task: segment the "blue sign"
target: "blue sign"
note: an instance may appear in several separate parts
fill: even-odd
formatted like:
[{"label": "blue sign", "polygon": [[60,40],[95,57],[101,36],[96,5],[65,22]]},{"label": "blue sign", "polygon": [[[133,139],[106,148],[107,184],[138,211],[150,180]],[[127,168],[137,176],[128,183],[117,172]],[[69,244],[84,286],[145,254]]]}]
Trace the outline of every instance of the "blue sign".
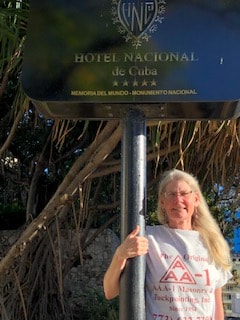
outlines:
[{"label": "blue sign", "polygon": [[[240,7],[239,0],[227,1],[177,0],[90,0],[86,1],[72,0],[67,2],[62,0],[32,0],[30,6],[30,16],[24,56],[22,84],[27,95],[37,104],[44,102],[46,107],[50,105],[54,115],[56,112],[56,103],[64,105],[65,113],[70,114],[78,105],[79,116],[90,117],[121,117],[126,104],[145,104],[143,110],[148,118],[169,118],[177,116],[177,118],[218,118],[217,111],[212,114],[210,105],[192,105],[190,112],[186,103],[219,103],[213,107],[218,108],[225,101],[238,101],[240,97],[240,83],[239,79],[240,67]],[[230,109],[232,117],[237,104],[233,106],[224,104],[224,110]],[[182,103],[171,107],[166,107],[165,103]],[[230,117],[227,111],[225,117]],[[194,108],[197,112],[194,116]]]}]

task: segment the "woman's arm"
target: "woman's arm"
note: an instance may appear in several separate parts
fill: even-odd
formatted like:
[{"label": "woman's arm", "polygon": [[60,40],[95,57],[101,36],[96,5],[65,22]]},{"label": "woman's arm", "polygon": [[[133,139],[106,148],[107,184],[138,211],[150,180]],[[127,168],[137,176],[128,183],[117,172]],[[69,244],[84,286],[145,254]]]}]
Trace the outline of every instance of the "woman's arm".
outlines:
[{"label": "woman's arm", "polygon": [[222,288],[219,288],[215,290],[215,320],[224,320],[224,311],[222,297]]},{"label": "woman's arm", "polygon": [[148,251],[148,240],[144,237],[137,236],[141,227],[137,226],[127,237],[123,242],[116,250],[113,257],[109,267],[105,274],[103,282],[105,297],[108,299],[112,299],[119,295],[119,282],[121,274],[125,267],[127,259],[135,257],[146,254]]}]

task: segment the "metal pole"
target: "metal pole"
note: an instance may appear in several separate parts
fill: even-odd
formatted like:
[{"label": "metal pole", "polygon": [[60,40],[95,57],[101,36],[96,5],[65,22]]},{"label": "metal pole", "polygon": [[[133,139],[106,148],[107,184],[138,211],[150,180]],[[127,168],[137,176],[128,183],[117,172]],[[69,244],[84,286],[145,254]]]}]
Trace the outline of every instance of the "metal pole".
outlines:
[{"label": "metal pole", "polygon": [[[144,235],[145,231],[146,190],[146,123],[144,113],[137,109],[130,108],[123,120],[122,160],[121,195],[121,241],[138,225],[140,226],[140,235]],[[141,256],[135,258],[129,259],[120,280],[120,305],[119,320],[145,320],[145,292],[144,288],[145,284],[145,257]]]}]

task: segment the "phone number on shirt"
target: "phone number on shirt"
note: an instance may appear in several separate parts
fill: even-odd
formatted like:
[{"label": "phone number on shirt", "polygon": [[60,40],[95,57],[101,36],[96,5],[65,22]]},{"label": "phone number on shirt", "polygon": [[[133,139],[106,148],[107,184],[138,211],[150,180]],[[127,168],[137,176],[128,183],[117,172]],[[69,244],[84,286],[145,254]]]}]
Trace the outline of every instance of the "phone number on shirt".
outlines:
[{"label": "phone number on shirt", "polygon": [[185,316],[187,317],[179,317],[175,319],[174,319],[170,316],[157,314],[153,314],[153,319],[156,320],[213,320],[211,316],[203,316],[191,317]]}]

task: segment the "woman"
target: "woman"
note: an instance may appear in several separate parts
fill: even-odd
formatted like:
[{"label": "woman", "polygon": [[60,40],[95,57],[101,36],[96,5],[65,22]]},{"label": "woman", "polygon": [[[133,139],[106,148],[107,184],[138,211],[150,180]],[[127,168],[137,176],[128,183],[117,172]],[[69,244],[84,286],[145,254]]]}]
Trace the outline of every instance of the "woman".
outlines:
[{"label": "woman", "polygon": [[139,230],[138,225],[117,249],[110,265],[104,277],[104,288],[106,299],[115,298],[119,293],[119,280],[126,263],[127,259],[142,255],[147,254],[146,289],[146,320],[158,319],[179,320],[224,320],[224,312],[222,300],[222,287],[231,277],[231,268],[229,248],[209,210],[201,191],[197,180],[191,175],[176,168],[164,174],[159,186],[158,218],[161,225],[148,227],[146,229],[147,238],[138,236]]}]

